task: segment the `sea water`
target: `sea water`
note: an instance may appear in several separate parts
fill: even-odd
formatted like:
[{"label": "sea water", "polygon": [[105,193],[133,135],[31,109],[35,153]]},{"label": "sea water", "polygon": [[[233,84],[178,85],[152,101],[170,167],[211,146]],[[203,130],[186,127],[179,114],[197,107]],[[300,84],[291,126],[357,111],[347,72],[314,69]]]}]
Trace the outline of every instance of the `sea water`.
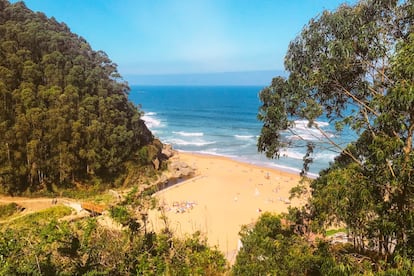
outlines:
[{"label": "sea water", "polygon": [[340,135],[336,133],[332,123],[322,119],[317,121],[318,126],[324,133],[314,128],[308,128],[308,122],[303,120],[295,120],[295,124],[291,131],[287,131],[282,134],[292,144],[287,148],[282,150],[280,159],[269,159],[257,151],[257,141],[261,130],[262,124],[257,118],[260,105],[259,93],[263,87],[257,86],[132,86],[129,97],[144,112],[143,119],[153,134],[163,142],[171,144],[175,149],[185,151],[216,155],[229,157],[244,162],[296,172],[301,171],[307,142],[311,142],[316,145],[310,169],[310,173],[314,176],[322,169],[327,168],[339,151],[337,146],[333,146],[328,141],[333,141],[343,147],[353,139],[352,135]]}]

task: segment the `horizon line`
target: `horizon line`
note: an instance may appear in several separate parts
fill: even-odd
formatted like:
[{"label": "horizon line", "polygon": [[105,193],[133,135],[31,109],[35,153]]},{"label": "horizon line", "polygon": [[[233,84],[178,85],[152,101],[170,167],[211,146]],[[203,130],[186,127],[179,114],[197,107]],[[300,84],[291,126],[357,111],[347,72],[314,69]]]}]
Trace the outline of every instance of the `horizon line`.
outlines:
[{"label": "horizon line", "polygon": [[211,85],[218,86],[222,85],[255,86],[270,85],[274,77],[279,76],[287,76],[288,72],[282,70],[273,70],[240,71],[226,72],[193,73],[158,74],[125,74],[122,78],[132,85],[189,85],[196,86],[194,85],[202,86]]},{"label": "horizon line", "polygon": [[173,73],[126,73],[122,75],[129,76],[171,76],[192,75],[201,75],[218,74],[247,73],[271,72],[278,72],[289,73],[285,70],[281,69],[265,69],[261,70],[251,70],[231,71],[226,71],[206,72],[193,72]]}]

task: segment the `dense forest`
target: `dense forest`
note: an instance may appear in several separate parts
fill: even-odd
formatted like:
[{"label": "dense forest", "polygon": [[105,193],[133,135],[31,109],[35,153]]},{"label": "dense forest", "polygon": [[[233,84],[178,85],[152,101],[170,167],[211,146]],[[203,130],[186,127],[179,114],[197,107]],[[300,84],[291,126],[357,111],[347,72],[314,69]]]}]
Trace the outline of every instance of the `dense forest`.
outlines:
[{"label": "dense forest", "polygon": [[25,7],[23,2],[12,4],[5,0],[0,0],[0,190],[11,194],[29,190],[49,188],[53,183],[59,187],[95,178],[114,179],[124,170],[124,162],[132,158],[139,149],[152,141],[152,136],[140,118],[141,112],[126,98],[129,88],[117,71],[117,65],[113,63],[103,51],[94,51],[84,39],[75,34],[63,23],[59,23],[53,18],[47,18],[43,13],[35,13]]}]

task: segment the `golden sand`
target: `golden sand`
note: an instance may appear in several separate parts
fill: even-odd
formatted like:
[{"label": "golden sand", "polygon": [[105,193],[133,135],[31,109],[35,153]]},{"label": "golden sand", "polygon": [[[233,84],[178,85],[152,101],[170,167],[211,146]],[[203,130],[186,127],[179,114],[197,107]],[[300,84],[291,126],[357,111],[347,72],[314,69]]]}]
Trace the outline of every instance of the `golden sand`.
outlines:
[{"label": "golden sand", "polygon": [[[165,214],[168,218],[170,228],[179,236],[193,233],[199,231],[206,236],[209,245],[218,247],[227,257],[232,262],[237,251],[240,238],[238,234],[242,225],[254,223],[262,213],[267,211],[279,213],[286,212],[289,205],[296,206],[304,203],[304,201],[296,199],[289,201],[289,190],[300,182],[299,175],[239,162],[227,158],[221,157],[180,152],[174,157],[196,169],[197,173],[195,177],[186,181],[173,186],[156,194],[160,204],[164,205]],[[158,211],[152,211],[149,216],[150,225],[156,230],[164,227],[164,222],[160,219],[161,213]]]}]

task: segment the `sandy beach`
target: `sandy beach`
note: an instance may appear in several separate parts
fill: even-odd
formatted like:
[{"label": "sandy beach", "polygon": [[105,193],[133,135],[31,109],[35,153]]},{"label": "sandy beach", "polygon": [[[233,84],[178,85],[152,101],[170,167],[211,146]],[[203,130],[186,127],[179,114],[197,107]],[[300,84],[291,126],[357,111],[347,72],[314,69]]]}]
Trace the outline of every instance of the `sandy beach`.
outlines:
[{"label": "sandy beach", "polygon": [[[227,257],[230,261],[234,261],[234,257],[238,247],[239,233],[241,226],[255,222],[261,213],[268,211],[279,213],[287,211],[288,206],[296,206],[304,203],[303,199],[289,201],[289,190],[300,182],[299,175],[243,163],[223,157],[180,152],[174,157],[196,169],[196,177],[175,185],[156,194],[169,220],[169,226],[178,236],[189,234],[199,231],[206,236],[210,245],[218,247]],[[155,210],[149,214],[149,221],[154,229],[160,229],[164,227],[164,223],[160,220],[161,212]]]}]

